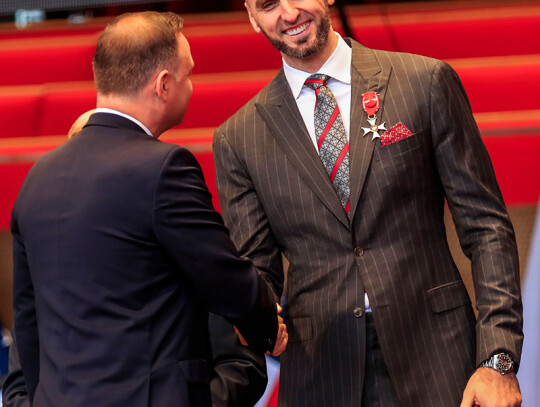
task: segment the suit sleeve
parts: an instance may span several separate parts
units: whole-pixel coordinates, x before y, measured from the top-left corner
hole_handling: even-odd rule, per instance
[[[272,232],[266,213],[248,173],[231,147],[224,133],[218,128],[214,135],[213,147],[217,186],[218,190],[222,213],[226,224],[230,229],[232,239],[241,254],[251,259],[272,285],[277,297],[281,298],[283,290],[284,278],[282,254]]]
[[[260,351],[272,350],[277,336],[277,322],[276,299],[269,285],[249,260],[240,257],[229,236],[220,216],[214,209],[211,202],[211,195],[206,186],[200,166],[193,155],[185,148],[175,147],[168,155],[163,164],[154,199],[154,230],[159,242],[176,264],[188,278],[198,296],[207,306],[210,311],[226,317],[237,326],[250,346]]]
[[[241,345],[233,328],[224,318],[214,314],[209,315],[209,330],[213,367],[213,376],[210,383],[213,407],[252,407],[264,393],[267,383],[266,362],[264,354],[256,352],[248,347]]]
[[[518,362],[520,358],[523,338],[522,327],[522,306],[518,257],[514,231],[487,151],[478,131],[465,91],[457,75],[449,65],[440,62],[435,69],[432,77],[430,113],[436,163],[463,252],[470,259],[478,312],[476,361],[477,365],[494,353],[505,350]]]
[[[28,407],[30,406],[25,379],[23,373],[20,363],[18,352],[18,348],[15,334],[13,329],[12,333],[13,341],[9,349],[9,360],[8,373],[5,378],[2,389],[2,402],[3,407]]]
[[[39,379],[39,338],[38,334],[34,290],[25,248],[22,237],[20,233],[16,215],[16,210],[14,209],[11,222],[11,229],[13,240],[13,303],[16,337],[18,338],[19,348],[24,350],[20,355],[20,361],[26,382],[29,398],[32,401]]]

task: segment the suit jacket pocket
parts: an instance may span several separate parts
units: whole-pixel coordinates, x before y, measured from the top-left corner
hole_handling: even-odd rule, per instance
[[[420,131],[407,138],[390,144],[386,146],[383,146],[379,144],[377,146],[374,157],[375,161],[380,161],[390,159],[395,159],[399,157],[404,156],[420,147],[424,132]]]
[[[459,280],[436,287],[428,290],[428,296],[431,308],[433,312],[438,313],[457,308],[464,305],[471,304],[471,301],[463,281]]]
[[[313,336],[313,331],[311,317],[292,317],[288,320],[287,325],[289,337],[289,343],[305,341],[311,340]]]
[[[187,360],[179,361],[178,363],[186,380],[191,383],[205,383],[209,382],[209,377],[208,366],[207,361],[199,359],[195,359],[191,360]]]

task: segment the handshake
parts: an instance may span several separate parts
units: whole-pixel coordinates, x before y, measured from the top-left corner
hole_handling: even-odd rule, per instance
[[[275,344],[272,352],[266,352],[266,354],[270,354],[273,356],[279,356],[286,348],[288,342],[288,338],[287,327],[283,322],[283,318],[278,314],[282,311],[282,307],[277,303],[277,311],[278,329],[277,336],[275,340]],[[247,342],[242,335],[236,326],[234,328],[236,332],[239,337],[240,342],[245,346],[249,346]]]

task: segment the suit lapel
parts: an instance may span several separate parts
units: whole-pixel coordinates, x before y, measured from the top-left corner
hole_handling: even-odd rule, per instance
[[[364,132],[361,127],[368,127],[367,115],[362,106],[362,94],[369,91],[373,91],[379,93],[380,107],[377,116],[377,124],[382,124],[384,100],[392,67],[382,68],[371,50],[356,42],[345,39],[352,47],[351,94],[351,112],[350,145],[350,188],[351,192],[350,199],[350,218],[353,220],[371,160],[375,144],[378,140],[373,141],[370,134],[363,136]]]
[[[256,107],[270,129],[274,137],[292,164],[309,187],[329,210],[349,229],[350,223],[325,169],[312,142],[304,123],[282,69],[268,86],[268,95],[266,103],[255,103]]]

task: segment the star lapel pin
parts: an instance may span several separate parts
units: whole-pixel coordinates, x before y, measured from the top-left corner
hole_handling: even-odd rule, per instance
[[[378,125],[376,123],[376,116],[372,119],[367,118],[370,125],[370,127],[361,127],[364,131],[364,135],[362,136],[366,136],[369,132],[373,133],[372,138],[372,142],[376,138],[380,138],[379,130],[387,130],[385,127],[385,123],[383,122],[382,124]]]

